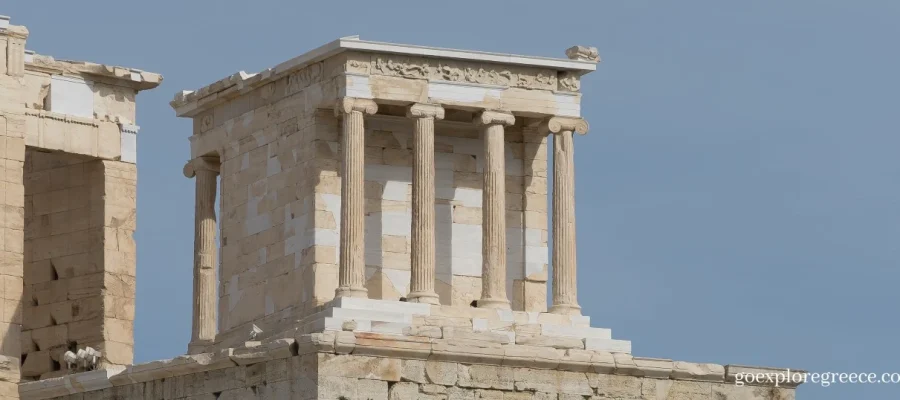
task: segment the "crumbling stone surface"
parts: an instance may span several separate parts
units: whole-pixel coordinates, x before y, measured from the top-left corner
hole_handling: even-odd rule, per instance
[[[8,25],[9,18],[0,16],[0,185],[0,311],[0,370],[0,399],[17,398],[16,382],[61,376],[68,373],[64,353],[90,347],[102,353],[101,366],[123,365],[132,363],[135,275],[136,148],[135,97],[139,91],[156,87],[163,77],[149,72],[85,62],[59,61],[24,50],[29,31],[22,26]]]
[[[62,153],[48,153],[28,148],[24,165],[25,193],[23,323],[21,341],[23,359],[22,376],[27,379],[47,378],[67,373],[67,366],[62,356],[66,352],[91,347],[104,353],[103,362],[108,365],[124,365],[132,362],[136,251],[133,237],[136,190],[136,170],[134,165],[122,162],[98,160],[85,156]]]
[[[192,399],[205,398],[248,399],[381,399],[385,400],[398,399],[557,399],[646,399],[661,400],[698,399],[721,400],[786,400],[794,398],[795,386],[738,386],[727,380],[726,367],[680,363],[679,369],[670,369],[669,375],[660,375],[659,359],[650,364],[637,357],[636,368],[607,371],[603,365],[590,362],[588,370],[573,370],[564,366],[549,368],[507,366],[502,358],[495,362],[476,364],[465,362],[468,356],[462,353],[445,354],[440,361],[434,359],[434,353],[422,354],[416,358],[356,355],[358,348],[347,354],[336,354],[333,347],[338,335],[319,333],[250,344],[249,348],[230,349],[216,353],[201,354],[131,366],[89,372],[22,384],[22,400],[78,398],[84,400],[115,398],[140,399]],[[392,335],[381,335],[384,347],[397,346]],[[252,359],[242,357],[249,349],[259,356]],[[443,339],[429,339],[435,350]],[[757,372],[780,370],[767,368],[753,368]]]

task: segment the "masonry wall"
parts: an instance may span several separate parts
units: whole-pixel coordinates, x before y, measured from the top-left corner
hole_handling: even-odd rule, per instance
[[[107,399],[152,400],[201,399],[234,400],[240,399],[319,400],[589,400],[597,399],[650,400],[795,400],[795,388],[752,386],[738,386],[720,377],[715,381],[709,377],[700,380],[657,378],[602,373],[463,363],[446,361],[363,356],[348,354],[311,353],[277,358],[247,359],[245,364],[198,372],[177,374],[136,383],[128,382],[126,378],[101,376],[92,381],[83,380],[85,385],[106,387],[98,390],[87,391],[76,387],[71,391],[55,383],[62,393],[53,396],[51,389],[41,395],[26,395],[28,399],[84,400]]]
[[[51,57],[30,54],[26,56],[25,47],[28,31],[25,27],[5,24],[0,29],[0,399],[19,399],[17,384],[23,376],[30,379],[62,373],[64,365],[57,366],[58,354],[73,345],[94,347],[104,352],[105,366],[132,362],[132,332],[135,264],[133,234],[135,217],[136,155],[135,97],[138,90],[153,88],[162,80],[159,75],[136,70],[84,62],[56,61]],[[46,152],[61,151],[82,156]]]
[[[250,92],[194,119],[194,147],[217,148],[216,153],[195,155],[218,155],[221,163],[220,182],[220,214],[219,333],[235,332],[244,341],[251,322],[269,330],[274,323],[289,321],[295,316],[324,303],[333,296],[334,287],[328,283],[326,275],[337,274],[336,268],[313,266],[313,260],[322,256],[311,247],[311,238],[315,236],[314,225],[316,198],[313,194],[317,181],[314,163],[316,150],[312,144],[318,132],[316,115],[324,111],[319,109],[323,97],[332,96],[336,86],[327,67],[320,63]]]
[[[24,379],[43,379],[68,373],[62,354],[89,346],[104,352],[104,360],[108,365],[131,363],[133,341],[135,253],[133,234],[135,186],[134,165],[100,160],[84,156],[28,149],[25,158],[25,197],[23,327],[21,339],[22,361],[22,375]]]
[[[97,221],[103,232],[101,242],[94,242],[98,253],[102,255],[103,274],[102,279],[102,330],[84,339],[84,345],[93,347],[103,352],[102,364],[107,366],[114,365],[124,365],[133,363],[134,345],[133,322],[135,315],[136,281],[136,246],[133,235],[136,228],[137,168],[135,164],[124,162],[103,160],[99,162],[100,169],[93,171],[95,179],[102,179],[102,220]]]
[[[34,55],[19,81],[24,85],[14,105],[26,118],[25,144],[32,147],[113,160],[136,162],[136,136],[121,128],[123,124],[127,126],[134,123],[136,117],[135,100],[137,89],[118,85],[99,77],[88,78],[65,73],[63,67],[49,56]]]
[[[22,375],[25,380],[51,377],[66,373],[62,354],[69,350],[77,351],[78,344],[90,331],[101,329],[102,323],[98,315],[102,308],[101,286],[102,282],[102,254],[93,251],[92,238],[102,238],[102,227],[91,228],[91,217],[102,210],[102,201],[94,187],[102,187],[102,180],[97,180],[93,171],[100,164],[91,158],[74,155],[36,151],[30,148],[26,150],[25,172],[25,203],[24,278],[22,348]]]
[[[24,116],[13,112],[19,105],[19,97],[25,88],[22,79],[24,72],[24,49],[27,30],[21,27],[10,26],[9,30],[0,32],[0,165],[0,198],[0,234],[2,238],[0,248],[0,280],[2,284],[0,291],[0,363],[0,399],[18,399],[17,383],[19,379],[20,335],[22,320],[23,257],[24,201],[23,176],[26,126]]]

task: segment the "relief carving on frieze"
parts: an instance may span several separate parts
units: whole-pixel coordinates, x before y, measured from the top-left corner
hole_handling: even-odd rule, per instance
[[[347,65],[347,71],[350,72],[368,74],[370,65],[369,62],[356,60],[350,60]]]
[[[317,62],[289,75],[286,88],[286,96],[291,95],[321,80],[323,73],[323,62]]]
[[[400,77],[414,79],[423,79],[448,81],[533,89],[552,90],[557,90],[557,78],[555,70],[532,68],[520,68],[484,63],[457,61],[438,60],[421,57],[393,56],[380,54],[371,56],[368,62],[357,58],[347,62],[346,72]]]
[[[559,89],[563,91],[576,92],[580,90],[580,78],[577,74],[570,72],[561,72],[559,75]]]
[[[419,64],[404,62],[396,62],[392,59],[386,59],[379,57],[372,61],[372,70],[380,72],[382,75],[397,76],[408,78],[427,78],[429,75],[429,66],[427,63]]]

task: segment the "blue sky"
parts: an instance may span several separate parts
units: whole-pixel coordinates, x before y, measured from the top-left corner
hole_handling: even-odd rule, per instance
[[[178,119],[167,105],[176,91],[200,87],[240,70],[256,72],[342,36],[360,34],[364,39],[564,58],[564,49],[575,44],[597,46],[604,61],[583,82],[583,112],[592,132],[575,140],[580,302],[596,326],[612,328],[615,337],[632,340],[636,355],[691,361],[792,367],[821,372],[900,372],[900,322],[896,311],[900,301],[900,172],[898,123],[900,3],[892,0],[616,1],[515,1],[390,2],[192,1],[157,0],[148,4],[113,1],[47,2],[5,2],[0,12],[32,30],[27,48],[56,57],[130,66],[164,74],[163,86],[139,96],[138,295],[136,329],[136,362],[183,354],[190,335],[193,220],[193,183],[180,173],[189,153],[190,120]],[[888,398],[900,392],[900,385],[834,385],[825,389],[811,384],[800,388],[800,399]]]

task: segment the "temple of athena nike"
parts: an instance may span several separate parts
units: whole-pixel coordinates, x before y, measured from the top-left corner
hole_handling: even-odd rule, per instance
[[[796,385],[767,383],[739,384],[743,374],[780,372],[784,369],[698,363],[632,356],[632,343],[592,324],[577,296],[575,157],[578,135],[593,134],[582,116],[580,88],[600,62],[596,48],[573,46],[556,59],[395,44],[344,37],[253,75],[241,72],[194,90],[180,91],[170,103],[176,115],[193,121],[183,179],[194,179],[196,195],[193,269],[193,328],[185,356],[133,365],[133,321],[135,317],[136,137],[135,96],[160,84],[162,76],[131,68],[58,60],[25,50],[28,30],[0,16],[0,179],[2,183],[0,290],[0,400],[219,399],[440,400],[511,399],[794,400]]]

